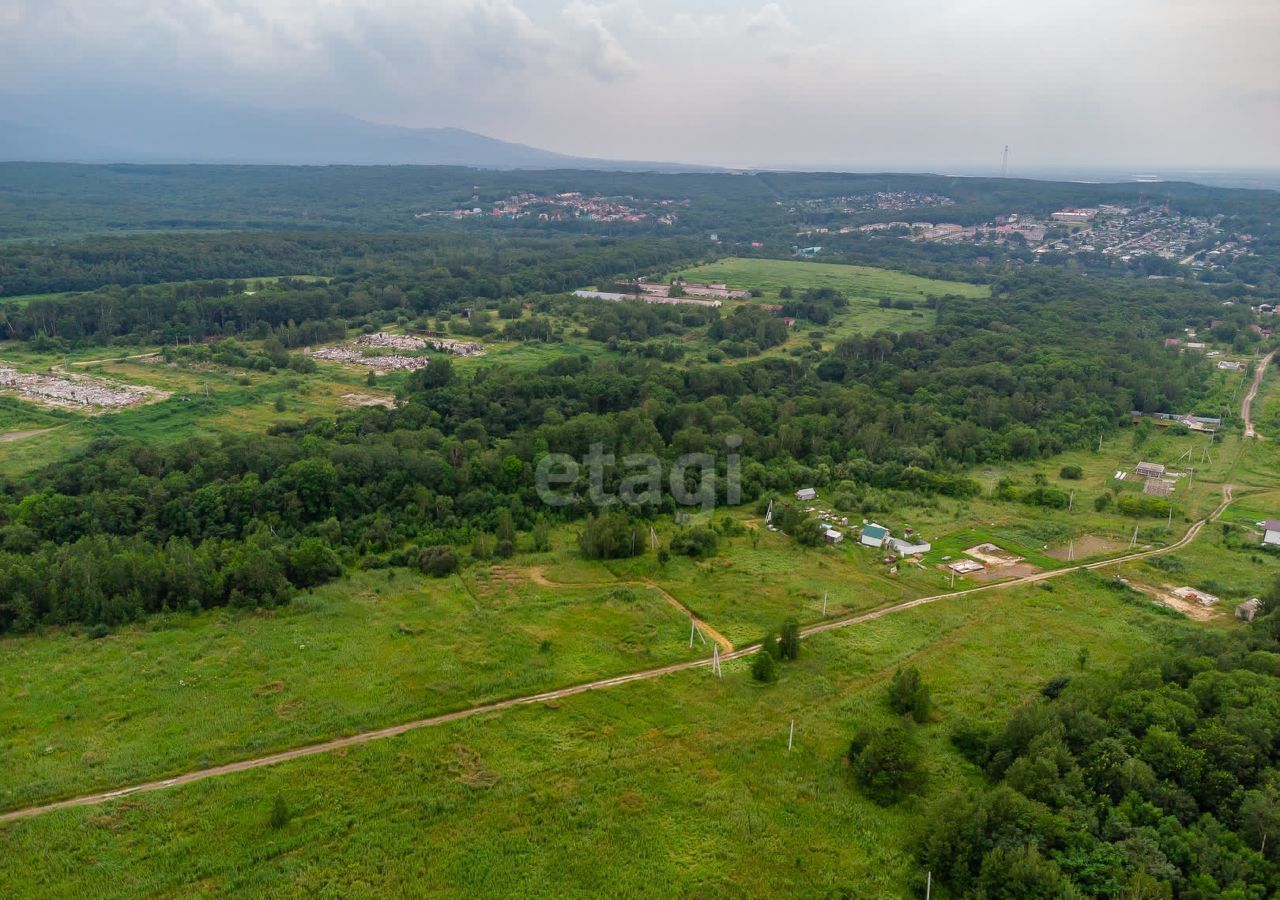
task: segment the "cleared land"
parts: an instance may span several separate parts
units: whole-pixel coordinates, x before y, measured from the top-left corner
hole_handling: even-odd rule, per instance
[[[952,294],[969,297],[985,297],[990,295],[989,287],[959,282],[930,279],[881,268],[816,262],[731,257],[709,264],[685,270],[678,274],[690,281],[728,284],[732,289],[762,289],[769,299],[777,298],[777,292],[787,285],[798,291],[811,288],[831,287],[853,297],[876,299],[887,297],[893,300],[922,300],[929,296]]]

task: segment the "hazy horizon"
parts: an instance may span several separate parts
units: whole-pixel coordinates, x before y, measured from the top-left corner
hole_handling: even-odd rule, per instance
[[[670,0],[435,0],[342,0],[316,5],[296,0],[14,0],[0,11],[0,75],[10,92],[35,93],[126,85],[179,90],[270,110],[320,110],[408,127],[454,127],[573,156],[757,168],[998,172],[1003,147],[1010,145],[1010,174],[1063,169],[1274,170],[1280,138],[1280,7],[1262,0],[1228,0],[1208,8],[1191,0],[1138,0],[1120,6],[1089,0],[1055,9],[972,0],[910,0],[892,5],[828,0],[710,0],[692,14]]]

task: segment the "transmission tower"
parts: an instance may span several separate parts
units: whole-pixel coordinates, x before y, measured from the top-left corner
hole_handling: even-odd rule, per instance
[[[1001,175],[1002,178],[1007,177],[1009,149],[1009,146],[1005,145],[1002,156]]]

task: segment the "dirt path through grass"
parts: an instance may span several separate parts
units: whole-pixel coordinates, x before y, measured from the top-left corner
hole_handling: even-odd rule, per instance
[[[1256,432],[1251,416],[1252,403],[1259,391],[1267,368],[1275,354],[1274,350],[1262,358],[1255,373],[1254,378],[1249,390],[1242,401],[1241,414],[1244,424],[1244,437],[1261,437]]]
[[[635,581],[622,580],[607,582],[553,582],[546,577],[545,566],[532,566],[520,571],[538,586],[553,588],[597,588],[620,587],[642,587],[651,589],[662,595],[666,602],[688,617],[705,635],[709,636],[726,652],[733,652],[734,648],[732,644],[726,637],[695,614],[683,603],[656,582],[650,579]]]
[[[419,729],[448,723],[477,715],[556,700],[595,690],[709,666],[712,659],[706,658],[649,669],[522,697],[493,702],[288,750],[260,757],[197,770],[168,778],[0,813],[0,822],[16,821],[60,809],[101,804],[135,794],[149,792],[267,766],[397,736]],[[1222,501],[1208,516],[1192,524],[1182,538],[1166,547],[1133,553],[1097,562],[1042,572],[1016,579],[955,592],[919,598],[858,615],[817,624],[801,630],[802,638],[860,624],[931,603],[1043,581],[1078,571],[1097,569],[1173,552],[1189,544],[1205,526],[1221,515],[1232,501],[1233,485],[1223,484]],[[720,659],[727,661],[748,656],[761,649],[758,643],[723,654]],[[627,583],[613,581],[613,587]],[[687,609],[670,597],[682,609]]]

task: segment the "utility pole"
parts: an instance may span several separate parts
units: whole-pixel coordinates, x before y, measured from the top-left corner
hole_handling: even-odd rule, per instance
[[[822,612],[822,616],[826,617],[827,613],[828,601],[828,592],[824,591]]]
[[[794,719],[791,719],[790,730],[788,745],[788,753],[790,753],[792,749],[793,745],[794,733]]]

